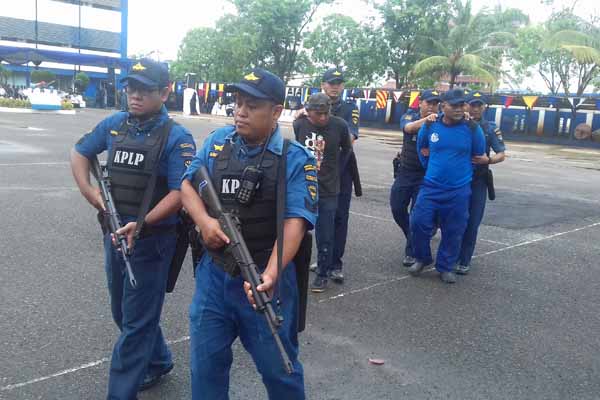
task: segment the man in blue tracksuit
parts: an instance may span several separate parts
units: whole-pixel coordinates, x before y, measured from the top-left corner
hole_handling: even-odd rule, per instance
[[[90,132],[82,137],[72,150],[71,163],[74,177],[83,196],[98,210],[104,210],[99,190],[90,183],[90,161],[98,154],[108,150],[107,167],[111,181],[113,198],[124,225],[118,233],[126,236],[132,250],[130,261],[138,286],[133,287],[126,275],[124,262],[113,244],[109,231],[104,236],[105,265],[113,318],[121,333],[114,346],[110,367],[108,390],[108,400],[134,400],[138,392],[155,384],[173,368],[172,356],[159,325],[169,269],[175,251],[177,212],[181,207],[180,179],[195,154],[194,139],[187,130],[170,119],[163,103],[169,98],[167,65],[144,59],[136,63],[123,81],[128,94],[128,112],[119,112],[104,119]],[[148,213],[143,215],[145,192],[154,172],[156,177]],[[143,226],[136,238],[137,222],[140,216]],[[166,141],[161,152],[161,139],[164,143],[166,134]]]
[[[466,100],[462,89],[453,89],[442,96],[442,115],[436,122],[422,126],[417,137],[417,149],[422,163],[426,168],[426,173],[413,210],[411,214],[410,223],[413,247],[416,262],[409,269],[409,273],[414,276],[419,275],[425,267],[433,262],[430,245],[431,237],[435,221],[439,222],[442,233],[442,237],[436,260],[436,268],[440,274],[440,279],[446,283],[453,283],[457,281],[453,269],[458,258],[463,234],[467,224],[471,190],[470,186],[473,172],[472,162],[485,158],[485,139],[481,128],[474,123],[464,120],[464,108]]]
[[[483,217],[488,193],[488,185],[493,184],[488,177],[491,172],[488,165],[501,163],[505,158],[505,146],[503,141],[501,132],[494,123],[488,121],[483,118],[483,114],[486,104],[486,98],[480,91],[474,91],[468,98],[468,107],[470,116],[473,121],[477,122],[482,129],[486,140],[486,156],[474,160],[475,166],[471,188],[472,194],[471,194],[468,223],[463,237],[456,273],[463,275],[469,273],[471,259],[473,255],[477,239],[478,229]],[[490,156],[492,149],[495,154]]]
[[[257,68],[246,74],[240,83],[229,86],[228,90],[236,92],[235,125],[216,130],[204,142],[184,176],[182,184],[182,199],[185,208],[201,231],[202,239],[207,250],[196,267],[196,288],[190,309],[191,365],[192,399],[225,400],[229,398],[229,374],[233,359],[232,344],[238,337],[244,347],[251,355],[266,387],[269,399],[301,400],[305,399],[303,369],[298,357],[298,292],[294,259],[306,230],[312,228],[316,222],[318,199],[317,167],[314,156],[298,142],[292,140],[287,148],[277,122],[281,114],[285,97],[285,86],[283,81],[270,72]],[[281,302],[273,301],[283,318],[282,324],[278,331],[285,349],[293,365],[293,373],[289,374],[284,369],[275,341],[263,314],[254,310],[247,296],[248,290],[241,275],[232,273],[228,265],[232,265],[231,255],[224,247],[230,240],[221,229],[219,222],[209,214],[204,203],[192,184],[199,166],[206,166],[223,208],[239,216],[241,230],[250,252],[261,273],[262,282],[257,289],[272,295],[275,289]],[[277,263],[277,210],[278,184],[281,175],[286,179],[282,263],[283,268],[280,272]],[[258,170],[261,177],[252,202],[241,201],[237,195],[245,181],[245,171]],[[287,157],[286,170],[283,172],[282,157]]]
[[[409,225],[409,206],[414,207],[415,201],[424,176],[425,170],[419,159],[417,149],[417,135],[421,127],[427,122],[435,122],[438,116],[437,111],[440,100],[439,92],[435,90],[424,90],[420,96],[419,111],[410,109],[401,117],[400,128],[403,132],[403,143],[401,152],[393,162],[397,166],[394,171],[394,181],[390,195],[390,206],[395,221],[404,233],[406,239],[405,254],[403,265],[408,268],[415,263]]]

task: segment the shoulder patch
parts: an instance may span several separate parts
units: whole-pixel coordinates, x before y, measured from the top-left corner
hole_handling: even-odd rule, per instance
[[[224,144],[221,145],[213,144],[213,147],[215,151],[222,151],[224,146]]]
[[[209,157],[214,158],[215,158],[219,155],[218,154],[217,152],[210,152],[209,155]]]
[[[407,114],[404,118],[404,119],[409,121],[413,119],[413,116],[411,114]]]
[[[316,201],[318,192],[317,186],[312,184],[308,184],[310,185],[307,185],[307,190],[309,194],[309,195],[313,202]]]
[[[306,172],[313,171],[317,171],[317,167],[316,166],[311,164],[308,164],[304,166],[304,171]]]
[[[314,175],[309,174],[305,174],[305,179],[308,181],[317,182],[318,180],[316,176]]]
[[[119,134],[119,132],[115,130],[110,130],[110,134],[113,136],[118,136]]]

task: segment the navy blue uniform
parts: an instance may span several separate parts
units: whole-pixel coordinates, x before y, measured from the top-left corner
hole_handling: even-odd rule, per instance
[[[395,221],[404,233],[406,239],[405,252],[405,256],[410,257],[414,257],[409,224],[409,207],[414,208],[418,192],[422,182],[425,171],[419,159],[416,148],[417,134],[408,134],[405,129],[406,125],[421,119],[420,112],[417,110],[410,109],[401,117],[400,127],[403,132],[403,144],[400,164],[398,168],[395,172],[395,179],[391,189],[390,198],[390,204],[393,216]]]
[[[472,191],[469,210],[469,218],[462,242],[460,254],[458,261],[459,265],[469,266],[473,255],[477,239],[478,230],[484,214],[487,197],[487,177],[488,165],[476,165],[474,171],[471,187]],[[496,153],[500,153],[505,151],[505,146],[502,138],[501,133],[493,122],[483,120],[479,123],[485,135],[486,143],[486,153],[489,157],[491,148]]]
[[[159,323],[165,292],[169,267],[173,256],[176,240],[174,230],[138,238],[130,262],[137,281],[137,288],[133,289],[126,276],[124,264],[119,254],[111,242],[110,234],[104,235],[105,264],[113,318],[121,332],[113,350],[110,369],[108,395],[108,399],[136,399],[136,394],[145,374],[155,376],[172,367],[172,357],[163,336]],[[158,175],[166,178],[169,190],[179,190],[182,175],[194,156],[195,146],[193,138],[187,130],[179,125],[174,125],[171,130],[160,161]],[[101,122],[74,146],[77,152],[89,159],[106,150],[110,150],[121,126],[130,117],[128,113],[121,112],[110,116]],[[126,133],[142,140],[156,127],[167,122],[168,115],[164,105],[159,114],[150,120],[142,123],[130,118]],[[123,224],[137,220],[137,215],[122,215]],[[164,225],[176,223],[177,217],[173,216],[160,222]]]
[[[341,270],[343,266],[342,259],[345,251],[345,247],[347,239],[349,212],[352,195],[353,179],[351,171],[348,167],[349,158],[353,153],[349,153],[344,157],[340,157],[340,191],[338,197],[335,219],[335,241],[333,253],[332,270]],[[358,139],[359,133],[359,111],[355,103],[351,101],[341,101],[332,105],[331,114],[343,119],[348,124],[348,128],[354,139]]]
[[[302,364],[298,360],[297,320],[298,314],[298,293],[296,283],[295,265],[291,261],[282,272],[280,293],[283,322],[279,332],[284,346],[293,364],[294,374],[288,375],[283,368],[275,342],[263,315],[256,312],[247,300],[241,276],[232,277],[219,267],[209,253],[205,253],[196,267],[196,289],[190,308],[190,316],[192,395],[193,399],[228,399],[229,381],[229,372],[232,362],[231,345],[238,336],[247,351],[251,354],[266,387],[270,399],[305,399]],[[316,222],[318,197],[318,188],[316,180],[316,163],[312,154],[296,141],[291,141],[287,153],[287,185],[285,218],[303,218],[311,230]],[[230,156],[244,162],[260,153],[262,146],[250,148],[236,132],[233,126],[218,129],[206,139],[183,178],[191,181],[200,166],[206,166],[212,176],[215,162],[226,143],[231,143],[232,148]],[[267,151],[277,155],[282,155],[283,138],[278,127],[268,143]],[[266,265],[258,265],[262,269]]]
[[[473,156],[485,154],[485,139],[480,126],[473,130],[469,123],[463,121],[456,125],[448,126],[443,123],[441,116],[437,121],[429,125],[423,125],[418,133],[417,148],[422,163],[426,168],[426,173],[413,210],[411,214],[410,223],[415,258],[426,265],[432,262],[430,243],[434,222],[439,220],[442,236],[436,260],[436,269],[440,272],[451,272],[458,258],[463,234],[468,220],[470,189],[473,171],[471,160]],[[424,157],[420,151],[425,148],[429,148],[429,157]]]

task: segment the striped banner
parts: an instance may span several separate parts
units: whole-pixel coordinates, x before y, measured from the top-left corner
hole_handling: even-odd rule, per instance
[[[371,90],[369,89],[365,89],[364,92],[364,98],[367,100],[369,100],[371,92]]]
[[[402,91],[393,91],[393,97],[395,102],[398,103],[399,103],[403,93]]]
[[[411,91],[410,95],[409,104],[409,108],[418,108],[420,99],[419,98],[419,91]]]
[[[387,106],[388,92],[384,90],[377,90],[376,93],[376,105],[377,109],[385,109]]]

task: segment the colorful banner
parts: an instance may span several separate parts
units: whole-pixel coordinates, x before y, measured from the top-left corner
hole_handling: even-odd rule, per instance
[[[376,93],[376,105],[377,109],[385,109],[387,106],[388,92],[384,90],[377,90]]]
[[[370,98],[371,90],[369,89],[365,89],[364,92],[364,98],[367,100],[371,99]]]
[[[395,102],[398,103],[399,103],[403,93],[402,91],[393,91],[393,97]]]
[[[224,93],[224,89],[225,85],[223,84],[219,84],[218,87],[218,96],[221,97],[222,97]]]
[[[501,99],[503,104],[505,108],[509,108],[512,103],[514,99],[512,96],[501,96]]]
[[[411,91],[410,95],[409,104],[409,108],[418,108],[419,106],[420,99],[419,98],[419,91]]]
[[[538,98],[538,96],[523,96],[523,100],[528,108],[531,109],[536,102]]]
[[[208,82],[207,81],[204,85],[204,101],[207,102],[208,100],[209,93],[210,89],[210,83]]]
[[[570,103],[572,108],[575,109],[576,109],[584,103],[586,99],[584,98],[576,97],[572,97],[574,98],[568,98],[569,103]]]

